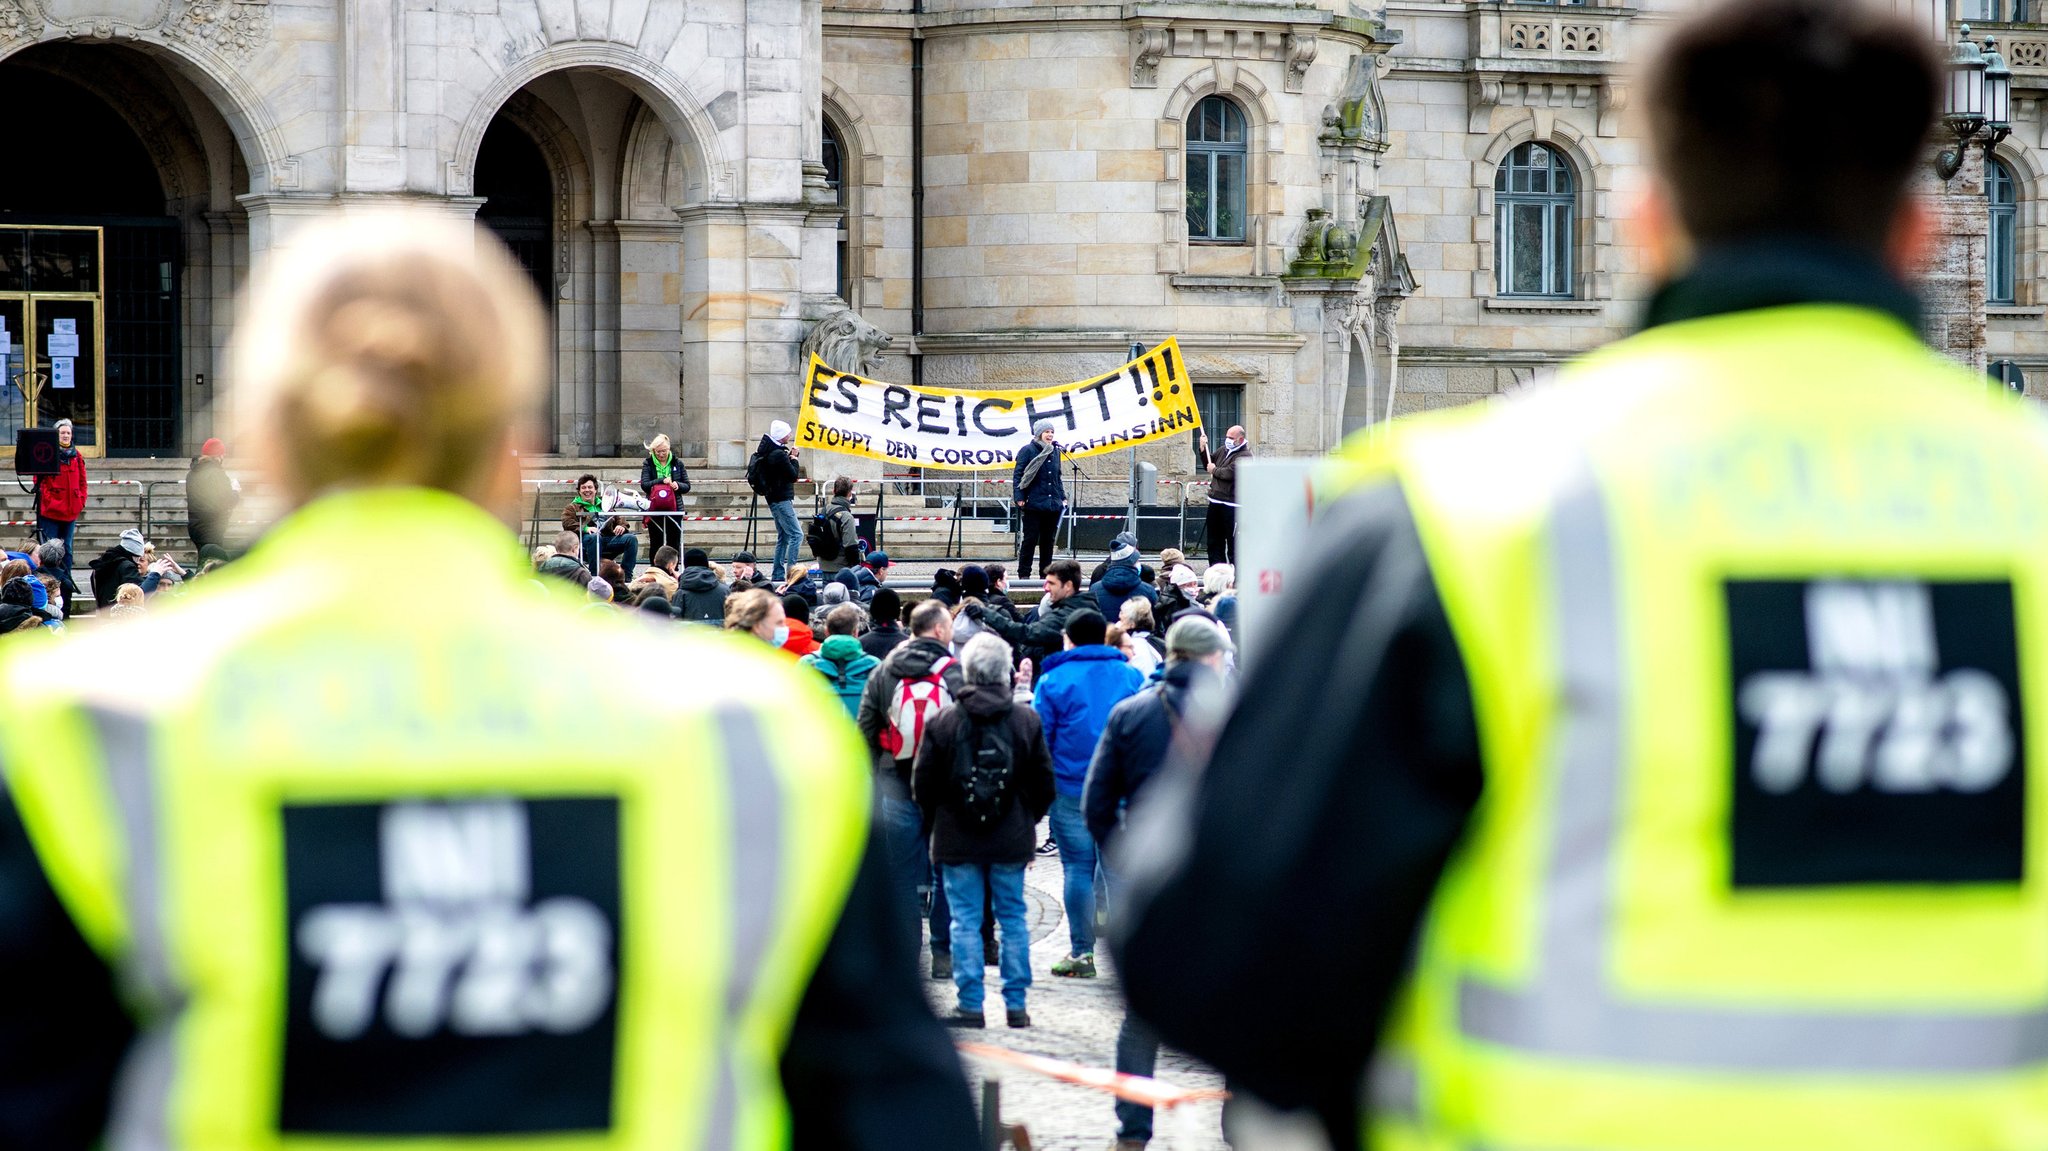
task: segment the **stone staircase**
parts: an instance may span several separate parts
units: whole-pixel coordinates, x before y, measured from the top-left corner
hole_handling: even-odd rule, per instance
[[[178,459],[89,459],[89,497],[73,548],[80,565],[117,543],[122,530],[138,527],[163,552],[190,566],[197,556],[186,533],[185,478],[190,461]],[[861,485],[860,512],[883,515],[879,542],[896,559],[1003,556],[1014,551],[1015,539],[993,495],[964,509],[953,546],[947,546],[955,533],[953,498],[962,486],[938,481],[928,485],[891,482],[879,495],[869,483]],[[754,515],[752,543],[764,554],[773,546],[774,530],[766,508],[755,501],[740,469],[710,468],[705,461],[685,458],[694,487],[682,504],[691,517],[682,523],[685,547],[703,547],[722,559],[749,543],[747,516]],[[595,473],[605,484],[637,489],[640,458],[586,458],[535,456],[524,459],[523,538],[529,547],[552,539],[578,476]],[[252,540],[283,511],[276,493],[230,460],[229,471],[241,481],[243,498],[229,529],[232,539]],[[19,551],[33,538],[33,496],[9,475],[0,474],[0,543]],[[800,517],[822,502],[817,483],[807,480],[798,484],[797,498]]]

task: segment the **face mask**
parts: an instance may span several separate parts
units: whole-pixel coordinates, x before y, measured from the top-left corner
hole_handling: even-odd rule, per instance
[[[1233,438],[1225,438],[1226,449],[1230,451],[1237,451],[1241,446],[1243,441]]]
[[[790,629],[786,623],[775,628],[773,634],[772,645],[776,647],[785,646],[790,636]]]

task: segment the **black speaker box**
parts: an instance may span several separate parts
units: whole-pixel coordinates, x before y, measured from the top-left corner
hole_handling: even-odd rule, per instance
[[[16,432],[14,461],[15,473],[20,476],[43,476],[58,474],[60,467],[58,432],[53,429],[21,429]]]

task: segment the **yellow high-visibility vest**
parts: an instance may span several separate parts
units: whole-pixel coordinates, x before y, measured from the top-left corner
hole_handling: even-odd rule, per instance
[[[1914,1151],[2048,1147],[2048,447],[2048,431],[2033,412],[1933,354],[1897,319],[1859,308],[1802,304],[1657,327],[1583,359],[1551,385],[1486,408],[1417,419],[1347,459],[1354,476],[1400,483],[1469,673],[1486,777],[1483,795],[1436,894],[1371,1082],[1377,1146],[1605,1151]]]
[[[116,1097],[108,1145],[243,1151],[279,1148],[779,1148],[789,1136],[778,1065],[795,1013],[864,853],[870,789],[863,743],[825,686],[761,645],[577,606],[551,601],[520,574],[514,540],[482,510],[444,493],[385,489],[331,495],[297,512],[240,563],[209,577],[189,601],[60,645],[36,645],[0,667],[0,769],[54,891],[130,999],[141,1033]]]

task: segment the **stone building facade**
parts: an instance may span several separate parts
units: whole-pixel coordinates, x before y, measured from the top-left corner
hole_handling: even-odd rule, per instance
[[[1129,345],[1179,336],[1210,423],[1242,422],[1266,454],[1315,453],[1377,418],[1491,396],[1632,326],[1647,286],[1619,219],[1643,157],[1628,124],[1628,60],[1681,0],[1610,6],[1477,0],[1392,0],[1368,12],[1347,0],[1081,3],[975,0],[0,0],[0,98],[18,107],[57,109],[36,145],[53,175],[0,189],[0,324],[16,324],[9,378],[38,377],[52,326],[24,312],[36,286],[8,279],[9,245],[59,245],[56,228],[98,228],[104,245],[89,362],[72,365],[101,399],[92,443],[117,454],[185,454],[232,415],[223,345],[244,274],[315,213],[408,200],[477,220],[509,241],[550,306],[555,371],[544,446],[568,456],[630,454],[660,430],[687,456],[737,466],[766,423],[795,410],[801,340],[820,318],[846,307],[890,338],[873,371],[893,381],[996,387],[1077,380],[1122,361]],[[1997,24],[2019,76],[2019,126],[1997,153],[2009,199],[2000,233],[1975,164],[1949,190],[1963,239],[1950,272],[2007,255],[2012,288],[1992,302],[1985,354],[2048,372],[2048,273],[2038,209],[2048,29]],[[1179,444],[1145,449],[1171,475],[1189,473],[1192,455]]]

